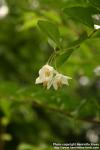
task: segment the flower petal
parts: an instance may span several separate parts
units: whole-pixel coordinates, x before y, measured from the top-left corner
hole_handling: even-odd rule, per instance
[[[35,84],[39,84],[42,83],[42,80],[38,77],[36,80]]]
[[[72,79],[70,77],[66,76],[62,76],[62,83],[68,85],[70,85],[68,83],[68,79]]]
[[[51,81],[53,80],[49,81],[47,85],[47,89],[51,89],[49,88],[51,87],[53,82]]]
[[[58,88],[57,82],[54,80],[53,82],[53,86],[56,91]]]

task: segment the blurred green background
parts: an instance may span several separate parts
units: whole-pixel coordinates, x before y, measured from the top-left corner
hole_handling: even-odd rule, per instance
[[[86,142],[100,143],[100,30],[95,31],[92,37],[91,33],[95,30],[91,26],[92,22],[87,13],[82,14],[80,9],[79,13],[76,11],[78,7],[83,8],[89,8],[88,12],[91,12],[93,23],[100,25],[100,3],[95,0],[78,0],[80,1],[72,0],[8,0],[0,0],[0,150],[53,150],[53,143],[62,143],[77,142],[81,143]],[[65,49],[72,46],[74,51],[68,60],[65,60],[64,56],[59,57],[59,62],[63,64],[58,64],[58,69],[61,73],[72,77],[68,87],[63,87],[55,92],[53,88],[46,90],[42,85],[35,85],[35,80],[38,76],[38,71],[48,60],[54,50],[55,44],[48,36],[42,32],[37,24],[38,20],[43,20],[45,19],[56,24],[60,32],[61,44],[64,50]],[[68,8],[65,13],[64,14],[63,8]],[[69,9],[75,7],[74,11]],[[86,35],[88,38],[84,39]],[[82,39],[78,41],[77,39]],[[68,13],[68,16],[65,14]]]

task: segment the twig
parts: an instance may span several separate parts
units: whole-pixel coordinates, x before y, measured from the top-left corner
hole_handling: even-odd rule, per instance
[[[92,33],[91,32],[89,36],[88,34],[88,39],[90,39],[94,34],[95,32],[96,34],[97,30],[93,30]]]
[[[78,49],[80,46],[80,44],[77,44],[77,45],[70,47],[69,47],[65,49],[63,49],[62,53],[61,51],[57,51],[56,54],[60,54],[61,55],[65,53],[69,50],[74,49]],[[85,40],[84,39],[82,43],[86,40],[91,38],[97,31],[98,30],[93,30],[87,37]]]
[[[60,109],[52,107],[49,106],[49,107],[44,104],[39,103],[39,102],[34,101],[32,102],[33,106],[34,108],[34,106],[44,108],[42,109],[47,109],[47,110],[55,112],[70,118],[75,119],[79,121],[84,122],[95,124],[99,124],[100,126],[100,120],[92,120],[85,118],[75,118],[75,116],[70,113]]]

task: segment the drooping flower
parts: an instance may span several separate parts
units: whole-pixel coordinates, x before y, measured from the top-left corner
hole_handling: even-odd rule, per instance
[[[69,85],[68,82],[69,79],[73,79],[71,77],[67,76],[64,75],[59,73],[51,66],[47,64],[43,66],[39,71],[39,76],[36,80],[35,84],[43,84],[43,86],[45,86],[48,90],[53,84],[54,89],[56,90],[61,87],[63,86],[61,85]]]
[[[39,71],[39,76],[36,80],[35,84],[39,84],[43,83],[43,86],[47,87],[48,90],[51,86],[52,84],[52,79],[55,71],[54,68],[47,64],[43,66]]]
[[[55,90],[59,89],[58,88],[62,87],[62,85],[69,85],[68,82],[69,79],[73,79],[71,77],[67,76],[57,73],[54,78],[52,83]]]

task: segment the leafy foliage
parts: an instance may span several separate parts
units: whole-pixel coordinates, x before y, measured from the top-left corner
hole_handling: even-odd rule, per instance
[[[92,28],[94,27],[93,19],[92,19],[90,10],[88,8],[78,7],[70,7],[72,8],[68,8],[64,10],[65,13],[74,19],[75,19],[80,22]]]
[[[56,25],[50,22],[46,21],[39,21],[38,24],[41,29],[41,31],[42,29],[44,33],[45,32],[47,36],[51,38],[59,47],[60,43],[60,35],[59,30]]]
[[[90,4],[91,4],[95,7],[100,11],[100,1],[94,0],[89,0]]]
[[[4,2],[0,3],[0,77],[0,150],[43,150],[48,150],[53,148],[52,143],[55,142],[81,142],[93,142],[90,137],[93,132],[97,138],[98,144],[100,140],[99,130],[100,118],[100,70],[99,72],[100,64],[100,30],[94,29],[94,24],[100,24],[100,4],[99,0],[55,0],[29,0],[17,1],[7,0]],[[63,87],[54,92],[53,88],[47,90],[41,85],[35,85],[35,80],[38,75],[38,71],[47,61],[58,71],[73,78],[69,82],[69,87]],[[1,9],[3,5],[8,7],[6,13],[2,15]]]

